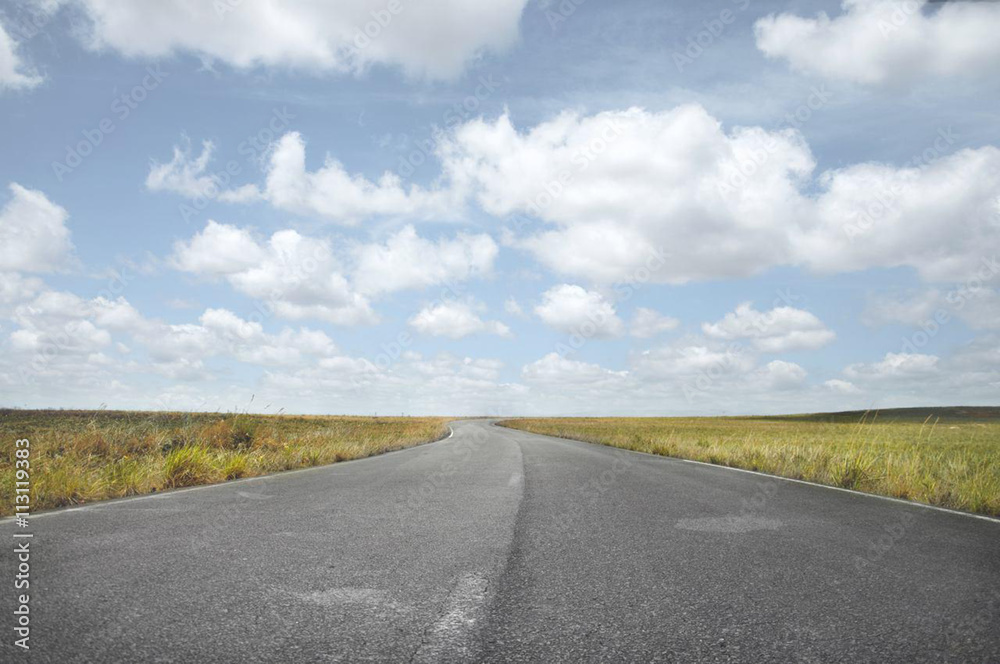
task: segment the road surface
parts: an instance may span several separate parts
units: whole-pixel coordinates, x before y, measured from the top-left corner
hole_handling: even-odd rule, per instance
[[[575,662],[579,661],[838,662],[1000,661],[1000,523],[734,471],[498,428],[485,421],[462,421],[447,440],[360,461],[36,516],[32,521],[30,652],[13,648],[13,587],[4,592],[4,662],[161,662],[394,661]],[[14,577],[14,556],[4,556],[7,579]]]

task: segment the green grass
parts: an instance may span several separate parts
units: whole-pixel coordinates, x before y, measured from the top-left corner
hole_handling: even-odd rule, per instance
[[[762,417],[679,418],[557,418],[517,419],[500,422],[503,426],[549,435],[757,471],[977,513],[1000,516],[1000,408],[941,408]]]
[[[15,492],[14,441],[25,437],[30,440],[30,470],[33,511],[195,485],[206,484],[365,457],[438,439],[448,431],[446,418],[279,416],[206,413],[163,413],[112,411],[37,411],[0,409],[0,438],[9,448],[0,461],[0,505],[3,515],[12,515]]]

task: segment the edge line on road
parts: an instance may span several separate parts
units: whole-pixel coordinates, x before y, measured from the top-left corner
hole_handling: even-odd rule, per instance
[[[503,427],[494,421],[493,426],[563,441],[569,441],[648,456],[660,459],[680,462],[724,470],[734,471],[815,487],[833,490],[864,497],[873,498],[889,501],[904,505],[938,511],[955,515],[974,518],[1000,525],[1000,518],[952,509],[924,503],[834,486],[741,468],[658,454],[575,439],[536,433],[510,427]]]

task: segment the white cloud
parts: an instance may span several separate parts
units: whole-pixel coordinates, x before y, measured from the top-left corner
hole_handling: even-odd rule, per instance
[[[828,389],[836,393],[849,395],[861,393],[861,390],[856,387],[852,382],[839,379],[832,379],[824,381],[823,385]]]
[[[807,372],[800,366],[794,363],[775,359],[756,372],[753,378],[763,389],[784,390],[795,389],[802,386],[807,376]]]
[[[14,272],[0,272],[0,315],[4,316],[9,315],[12,311],[11,307],[34,298],[40,292],[44,289],[44,284],[40,278],[30,277]]]
[[[511,337],[511,332],[506,325],[498,321],[484,321],[476,311],[481,308],[470,302],[447,301],[426,307],[409,320],[409,325],[422,334],[458,339],[471,335],[481,333],[492,334],[503,337]]]
[[[213,141],[203,141],[201,155],[192,159],[190,141],[184,147],[174,146],[172,160],[166,163],[153,162],[145,184],[150,191],[168,191],[180,194],[189,198],[212,198],[218,194],[220,184],[212,174],[207,173],[207,168],[214,149]]]
[[[636,375],[652,380],[680,377],[697,377],[704,376],[714,381],[722,376],[744,374],[753,369],[756,363],[755,357],[744,349],[735,344],[725,345],[712,344],[689,339],[684,339],[668,345],[644,351],[633,357],[633,370]]]
[[[680,283],[696,279],[746,276],[790,259],[790,230],[795,228],[802,211],[798,183],[810,173],[815,163],[801,136],[795,131],[768,132],[758,128],[726,131],[699,105],[686,105],[659,113],[636,108],[582,116],[568,112],[523,132],[515,129],[506,113],[494,122],[475,120],[460,127],[438,149],[452,186],[471,192],[482,207],[493,215],[525,214],[538,217],[552,228],[513,241],[555,272],[601,282],[632,279],[642,275],[657,282]],[[764,145],[771,149],[745,186],[721,190]]]
[[[881,361],[872,363],[856,363],[848,366],[844,372],[849,378],[881,380],[895,378],[917,379],[936,373],[938,369],[939,357],[932,355],[912,353],[890,353],[886,354]]]
[[[354,282],[362,293],[377,294],[444,284],[450,284],[488,275],[498,254],[498,246],[488,234],[472,235],[461,233],[450,239],[442,237],[435,241],[421,238],[412,226],[406,226],[382,243],[360,245],[355,252]]]
[[[247,230],[210,221],[204,230],[188,241],[176,243],[170,262],[176,269],[212,277],[223,277],[237,290],[266,304],[267,309],[280,317],[296,320],[309,318],[325,320],[334,324],[349,325],[374,322],[376,318],[366,297],[353,291],[336,258],[330,240],[304,237],[292,229],[275,232],[265,244],[258,243]]]
[[[18,52],[18,46],[14,39],[7,33],[2,24],[0,24],[0,91],[7,90],[30,89],[40,84],[45,79],[29,71]]]
[[[265,251],[247,230],[209,220],[205,228],[188,241],[177,241],[174,246],[174,252],[169,261],[173,267],[182,271],[217,276],[231,275],[250,268],[258,264],[264,259]]]
[[[918,167],[863,163],[814,175],[814,159],[798,131],[769,132],[759,128],[736,128],[728,132],[700,106],[688,105],[658,113],[635,109],[584,116],[564,114],[522,132],[514,128],[507,114],[492,122],[477,119],[458,128],[438,148],[450,186],[473,197],[488,213],[498,216],[516,214],[538,217],[544,229],[530,234],[507,233],[506,243],[527,250],[554,272],[602,283],[645,281],[668,283],[745,277],[776,266],[804,266],[823,274],[883,267],[911,267],[929,281],[963,279],[1000,245],[1000,150],[992,146],[962,150]],[[940,155],[954,140],[943,135],[933,149]]]
[[[727,340],[750,339],[756,349],[764,352],[775,353],[805,349],[817,349],[831,342],[837,336],[830,330],[813,314],[807,311],[786,306],[778,307],[766,312],[756,311],[749,301],[737,306],[736,310],[725,315],[723,319],[715,323],[703,323],[702,331],[711,338]]]
[[[452,193],[444,189],[425,189],[416,185],[404,186],[398,175],[387,171],[375,182],[361,175],[349,173],[339,161],[327,154],[322,167],[315,171],[307,171],[305,163],[305,142],[298,132],[288,132],[277,141],[270,154],[265,186],[262,192],[249,194],[246,187],[227,197],[231,202],[250,201],[263,197],[276,208],[299,214],[319,217],[339,224],[352,225],[373,217],[391,217],[432,219],[453,216],[455,205]]]
[[[509,315],[520,317],[525,317],[526,315],[521,306],[514,297],[509,297],[505,300],[504,307],[505,312]]]
[[[606,369],[596,364],[570,359],[553,352],[532,363],[525,365],[522,369],[522,377],[527,383],[542,385],[556,385],[561,389],[571,386],[575,388],[599,386],[622,385],[629,372],[617,372]]]
[[[654,310],[640,307],[636,309],[630,325],[630,335],[634,337],[644,339],[656,336],[664,332],[673,330],[677,328],[679,324],[679,320],[671,317],[665,316]]]
[[[429,0],[413,8],[406,2],[387,2],[383,0],[357,0],[305,3],[288,0],[244,0],[238,3],[220,2],[164,3],[157,0],[139,0],[118,4],[103,0],[64,0],[81,8],[91,21],[87,44],[94,49],[113,49],[128,57],[166,57],[185,51],[243,69],[264,66],[338,72],[359,72],[373,65],[400,66],[408,75],[441,78],[456,77],[468,62],[483,52],[503,50],[517,39],[519,18],[527,0],[487,0],[473,4],[450,0]],[[374,37],[365,40],[365,30]]]
[[[925,0],[844,0],[843,13],[831,19],[823,12],[813,19],[785,13],[761,18],[755,25],[757,47],[769,57],[786,59],[795,69],[825,77],[870,85],[900,86],[921,80],[959,77],[978,78],[996,76],[1000,71],[1000,44],[995,37],[1000,28],[1000,5],[989,2],[956,1],[936,4],[934,11]]]
[[[404,184],[392,173],[376,181],[350,174],[332,156],[316,171],[305,170],[305,146],[298,133],[285,134],[272,152],[264,189],[248,185],[219,194],[228,201],[266,199],[275,207],[348,225],[379,217],[421,220],[451,218],[472,199],[491,215],[527,214],[542,220],[540,231],[519,235],[507,230],[503,241],[531,253],[554,272],[602,283],[645,281],[673,283],[748,276],[776,266],[804,266],[822,274],[886,267],[912,267],[930,282],[964,279],[981,264],[984,248],[1000,246],[1000,149],[990,146],[963,150],[914,167],[864,162],[814,175],[812,153],[797,130],[768,132],[760,128],[736,128],[728,132],[699,105],[687,105],[656,114],[636,108],[587,116],[564,114],[521,133],[505,114],[495,121],[472,120],[439,139],[436,151],[444,166],[440,179],[430,188]],[[184,158],[165,166],[161,184],[190,192],[211,188],[212,178],[204,173],[205,152],[197,159]],[[954,140],[942,135],[934,152],[941,155]]]
[[[196,323],[171,324],[144,317],[123,298],[112,300],[97,298],[87,303],[86,315],[103,328],[129,337],[144,348],[158,371],[174,377],[184,376],[189,379],[203,376],[204,362],[212,357],[227,356],[243,363],[262,366],[294,366],[302,363],[306,357],[327,358],[335,356],[338,351],[332,340],[323,332],[306,328],[285,328],[275,335],[267,333],[260,322],[243,319],[227,309],[209,308],[203,312]]]
[[[65,224],[68,217],[66,210],[48,200],[42,192],[25,188],[13,182],[9,187],[12,195],[0,211],[0,270],[41,273],[64,270],[74,259],[70,233]]]
[[[578,334],[586,338],[606,339],[622,336],[625,331],[625,325],[616,314],[614,305],[598,292],[589,291],[577,285],[562,284],[553,287],[542,294],[542,302],[533,309],[537,316],[547,325],[560,332],[568,334]]]
[[[965,281],[981,268],[985,259],[995,255],[1000,243],[1000,148],[988,146],[977,149],[965,149],[923,166],[898,168],[882,164],[866,163],[827,172],[818,179],[824,190],[816,197],[810,224],[795,242],[797,260],[822,273],[835,273],[881,267],[912,266],[926,281]]]
[[[370,297],[408,289],[421,289],[440,284],[454,285],[467,280],[488,275],[498,252],[497,244],[487,235],[458,234],[431,240],[420,237],[412,226],[404,227],[381,243],[335,245],[331,239],[305,236],[292,229],[277,231],[265,242],[258,241],[249,230],[209,220],[204,229],[188,240],[177,242],[168,261],[175,269],[213,278],[223,278],[239,291],[266,304],[267,311],[288,319],[321,319],[335,324],[350,325],[376,322],[377,318],[370,305]]]
[[[1000,339],[993,333],[976,338],[947,355],[941,356],[912,352],[888,353],[880,361],[850,364],[842,372],[857,389],[882,407],[925,405],[929,404],[952,405],[956,403],[990,405],[995,403],[1000,383]]]

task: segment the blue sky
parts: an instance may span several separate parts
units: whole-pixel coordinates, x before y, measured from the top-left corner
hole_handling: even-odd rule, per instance
[[[325,413],[717,414],[808,411],[910,405],[995,403],[1000,385],[1000,298],[995,258],[1000,248],[1000,93],[999,6],[989,3],[837,2],[636,2],[491,0],[478,4],[360,0],[326,8],[297,2],[125,3],[71,0],[0,4],[0,104],[6,120],[0,163],[1,394],[4,405],[221,410],[243,408]]]

